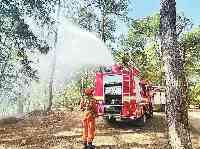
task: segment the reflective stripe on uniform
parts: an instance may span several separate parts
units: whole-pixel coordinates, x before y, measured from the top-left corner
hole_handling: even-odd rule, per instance
[[[97,100],[103,100],[103,96],[95,96],[93,97]]]

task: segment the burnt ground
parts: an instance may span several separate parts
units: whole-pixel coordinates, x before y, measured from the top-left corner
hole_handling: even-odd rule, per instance
[[[0,149],[64,149],[82,149],[81,136],[81,117],[80,112],[71,112],[67,111],[63,112],[59,111],[55,111],[47,114],[47,115],[42,113],[34,112],[27,117],[21,120],[17,120],[13,118],[1,121],[0,124]],[[97,119],[97,134],[95,138],[94,143],[97,149],[160,149],[164,149],[167,143],[166,128],[165,116],[164,113],[155,113],[153,118],[148,120],[145,126],[141,127],[137,126],[135,122],[126,122],[108,123],[104,121],[101,117]],[[200,112],[190,112],[190,116],[191,128],[193,147],[196,149],[200,148]]]

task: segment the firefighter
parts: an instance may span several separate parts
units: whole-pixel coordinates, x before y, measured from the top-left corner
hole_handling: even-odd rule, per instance
[[[81,99],[80,106],[80,108],[83,112],[84,113],[82,121],[83,129],[83,136],[84,148],[87,149],[92,149],[95,147],[92,144],[92,142],[95,136],[95,119],[97,116],[97,112],[96,101],[93,97],[94,91],[94,89],[90,88],[84,90],[85,98]]]

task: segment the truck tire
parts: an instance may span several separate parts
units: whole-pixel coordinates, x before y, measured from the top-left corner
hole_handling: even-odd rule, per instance
[[[146,114],[142,115],[142,117],[138,118],[137,121],[138,126],[144,126],[146,124],[147,118]]]
[[[149,107],[147,111],[146,112],[147,118],[152,118],[153,116],[153,109],[152,105],[149,105]]]
[[[154,117],[153,116],[153,106],[151,104],[150,109],[150,118]]]

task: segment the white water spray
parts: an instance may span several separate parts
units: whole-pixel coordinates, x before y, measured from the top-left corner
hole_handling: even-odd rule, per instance
[[[104,65],[113,64],[113,61],[111,53],[107,48],[103,42],[95,36],[95,34],[82,30],[68,21],[62,21],[58,28],[58,39],[56,52],[56,63],[54,79],[55,85],[58,86],[62,84],[65,80],[70,78],[74,71],[75,71],[82,66],[87,65]],[[53,55],[51,51],[49,54],[40,58],[40,67],[39,71],[40,73],[40,77],[43,81],[45,79],[49,79],[50,71],[52,68],[50,67],[53,60]]]
[[[111,52],[101,40],[93,33],[82,30],[77,26],[73,24],[66,20],[62,19],[62,23],[59,24],[58,29],[58,39],[55,51],[56,57],[56,61],[53,85],[53,89],[54,93],[61,91],[65,88],[67,80],[71,79],[78,69],[84,66],[90,65],[109,65],[114,63],[112,57]],[[39,59],[39,74],[40,82],[39,84],[35,83],[32,85],[31,94],[32,98],[37,98],[38,100],[46,100],[45,97],[48,98],[48,85],[52,68],[52,62],[54,58],[52,49],[47,55],[41,55]],[[38,99],[39,98],[44,98],[42,99]]]

